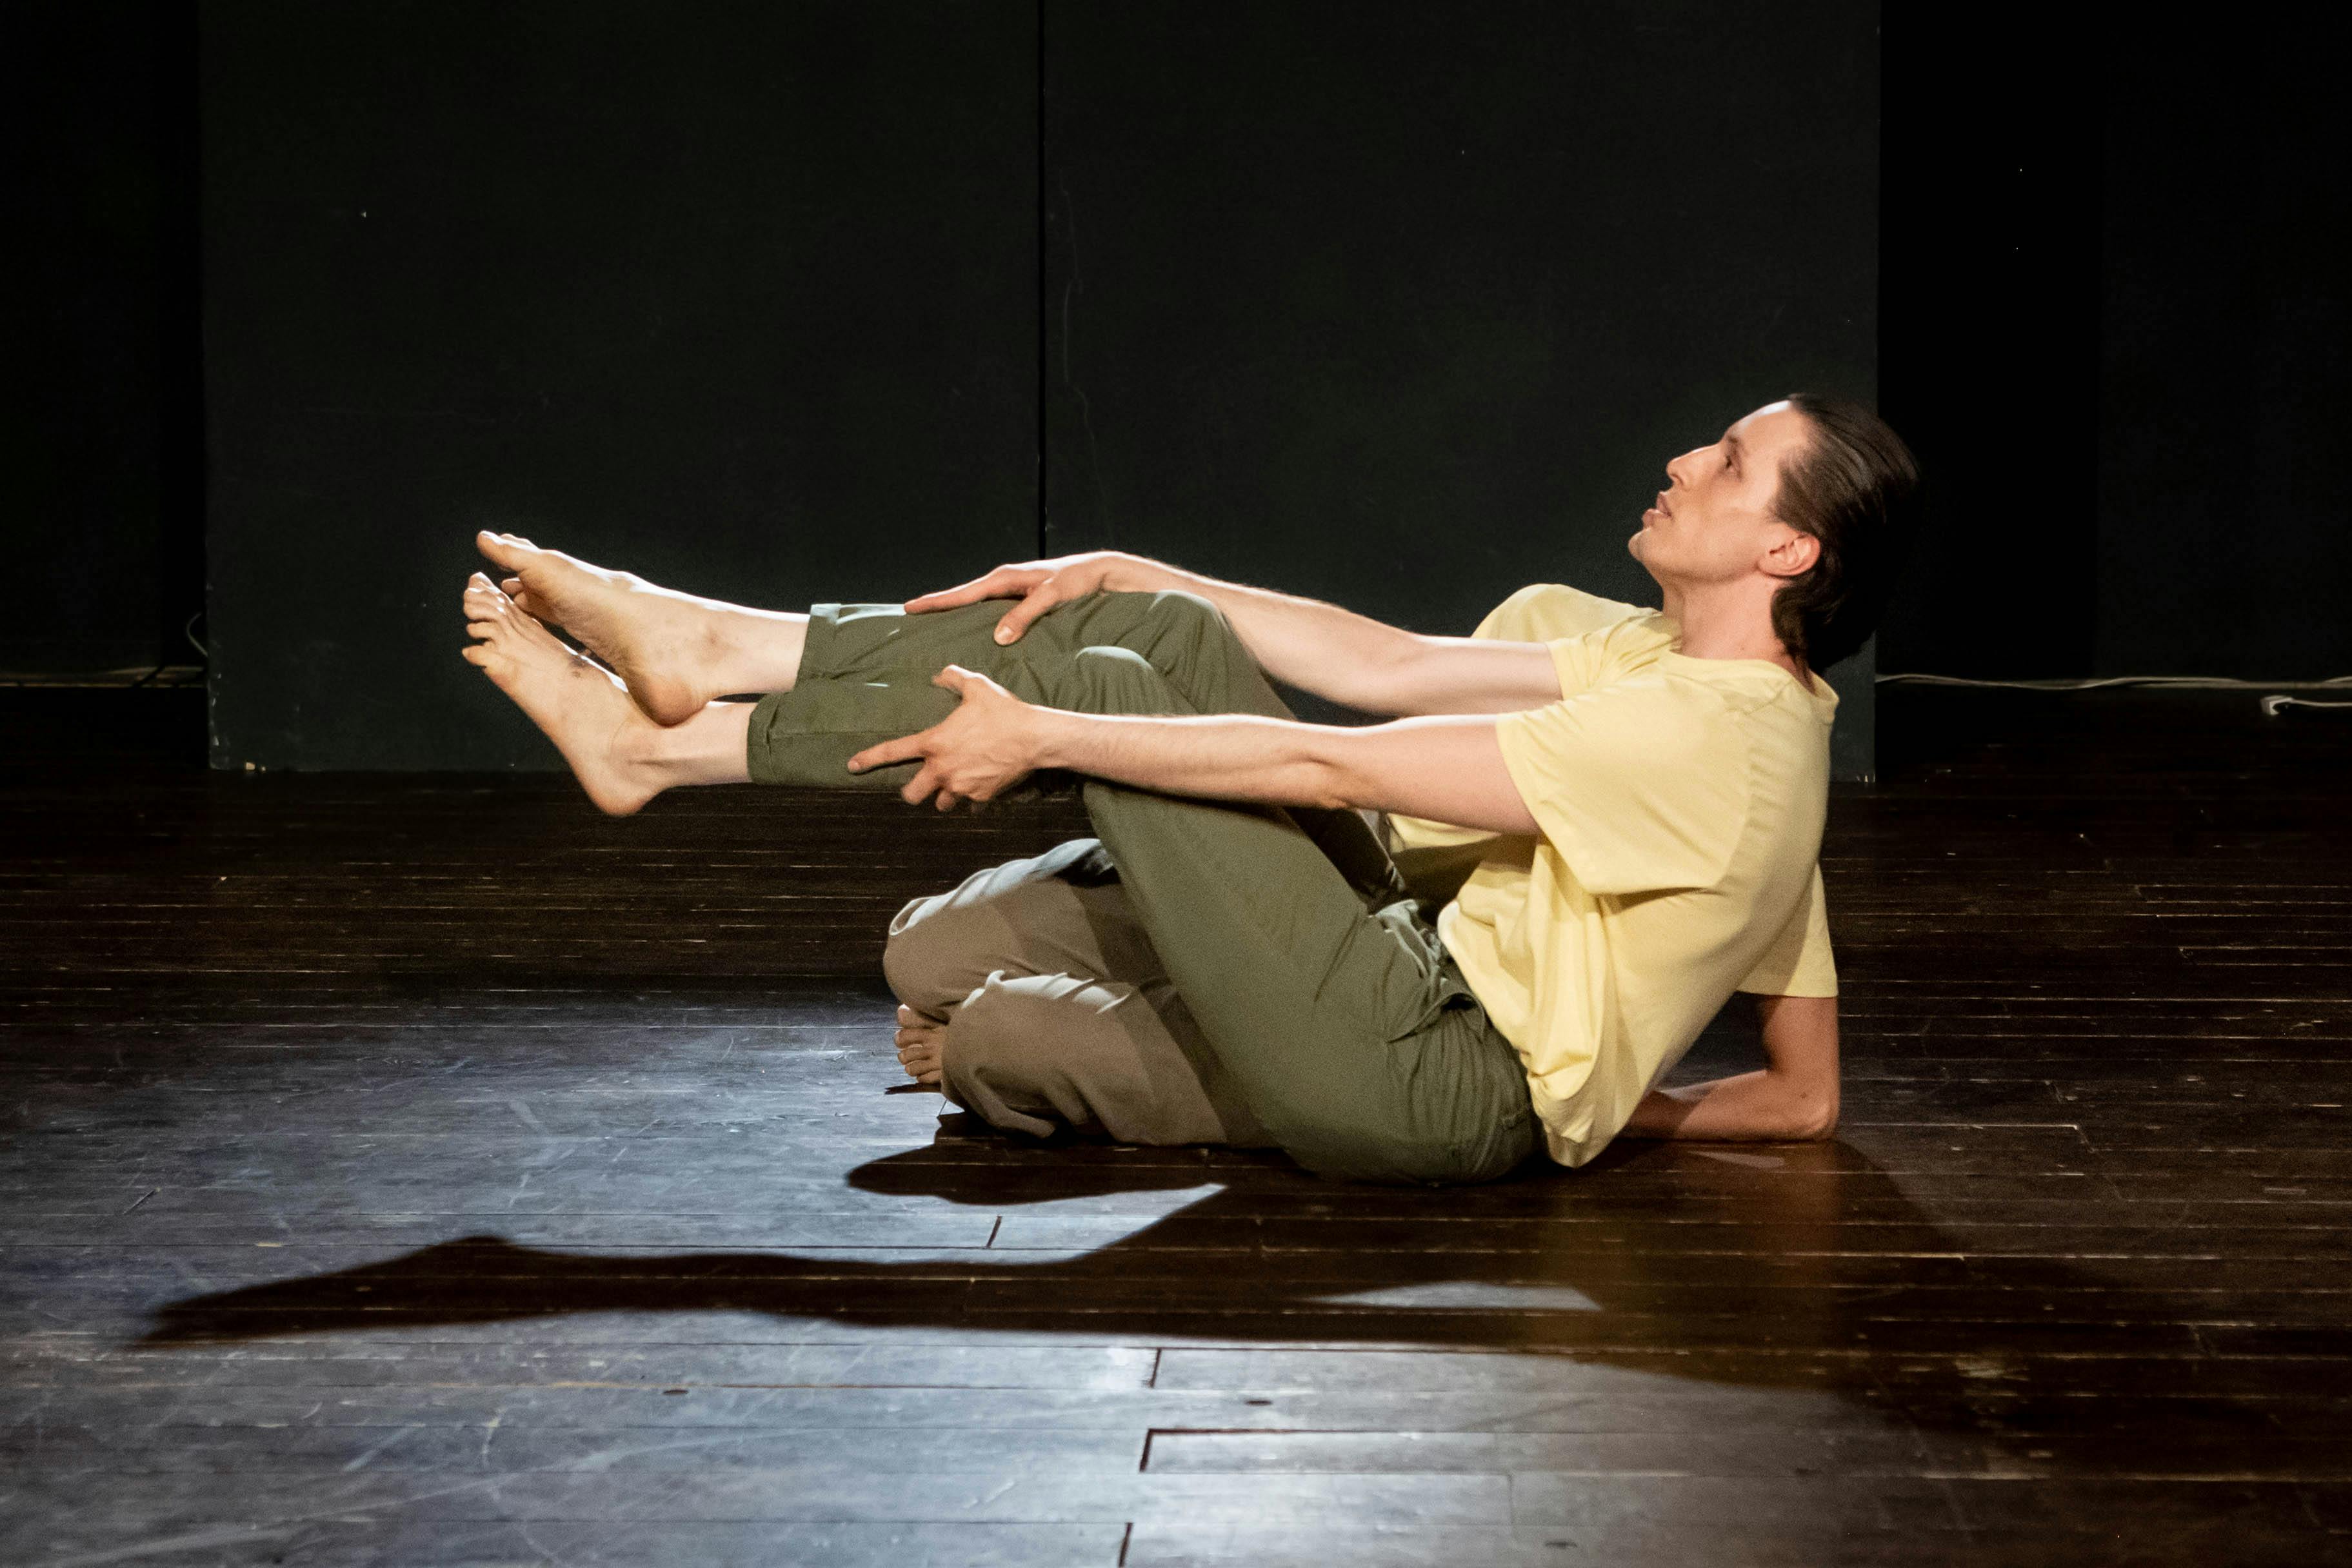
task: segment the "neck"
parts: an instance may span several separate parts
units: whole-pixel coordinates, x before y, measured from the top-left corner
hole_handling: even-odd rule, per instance
[[[1811,675],[1802,661],[1790,653],[1772,629],[1770,620],[1771,594],[1780,585],[1771,580],[1757,578],[1737,582],[1688,586],[1664,584],[1663,612],[1678,622],[1682,634],[1680,652],[1688,658],[1722,660],[1759,660],[1780,665],[1810,689]]]

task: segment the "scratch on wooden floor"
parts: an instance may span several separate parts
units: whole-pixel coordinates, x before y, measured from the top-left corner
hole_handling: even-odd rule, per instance
[[[413,1425],[401,1427],[391,1435],[355,1458],[342,1467],[343,1473],[352,1473],[365,1468],[383,1453],[419,1428]]]

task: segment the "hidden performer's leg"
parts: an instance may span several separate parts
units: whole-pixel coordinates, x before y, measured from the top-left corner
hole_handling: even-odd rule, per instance
[[[1056,607],[1008,648],[993,641],[1003,606],[991,601],[910,617],[894,604],[821,604],[812,608],[795,686],[762,698],[750,721],[748,769],[755,781],[767,784],[898,789],[917,770],[911,762],[850,776],[846,759],[869,746],[925,728],[945,718],[959,699],[931,683],[939,669],[952,663],[988,675],[1027,702],[1084,710],[1094,688],[1071,678],[1080,653],[1112,647],[1136,656],[1188,712],[1292,716],[1221,611],[1199,595],[1172,591],[1097,594]],[[1301,809],[1290,818],[1328,857],[1368,907],[1379,907],[1406,894],[1387,852],[1356,812]]]
[[[1005,606],[995,601],[910,616],[895,604],[816,604],[809,614],[803,658],[793,687],[761,698],[751,722],[750,769],[754,781],[766,784],[898,789],[913,776],[913,763],[849,775],[846,760],[869,746],[929,727],[954,710],[958,697],[932,684],[939,670],[952,663],[989,676],[1028,703],[1063,706],[1069,699],[1068,675],[1076,654],[1087,647],[1123,647],[1149,663],[1199,711],[1289,716],[1271,685],[1214,607],[1192,594],[1164,591],[1095,594],[1057,607],[1007,648],[993,640]]]

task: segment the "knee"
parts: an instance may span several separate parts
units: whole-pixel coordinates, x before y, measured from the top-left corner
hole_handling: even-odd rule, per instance
[[[1140,653],[1160,673],[1186,706],[1158,711],[1253,713],[1283,717],[1291,716],[1223,612],[1205,597],[1179,590],[1167,590],[1137,598],[1148,600],[1128,632],[1118,640],[1122,646]]]
[[[1143,653],[1119,645],[1097,645],[1080,649],[1069,664],[1070,676],[1075,687],[1067,704],[1079,711],[1107,714],[1184,714],[1192,712],[1166,676]]]
[[[1034,1056],[1041,1043],[1054,1038],[1064,1009],[1024,985],[1009,984],[1003,973],[992,973],[958,999],[960,1004],[948,1028],[946,1051],[960,1069],[968,1071],[1024,1062]]]
[[[1068,841],[1045,853],[976,871],[954,890],[908,902],[890,923],[883,955],[883,974],[902,1003],[936,1019],[959,1005],[994,971],[1029,972],[1044,956],[1056,958],[1083,945],[1095,927],[1079,886],[1096,886],[1116,878],[1097,840],[1087,838]]]
[[[942,1087],[949,1097],[993,1124],[1044,1135],[1057,1126],[1099,1131],[1102,1120],[1094,1101],[1108,1092],[1114,1101],[1134,1095],[1118,1061],[1069,1050],[1075,986],[1064,977],[1008,978],[1000,973],[989,976],[955,1010],[944,1032],[941,1053]]]
[[[1238,636],[1223,612],[1205,597],[1179,589],[1154,591],[1143,619],[1152,648],[1167,653],[1180,652],[1195,657],[1213,650],[1221,652],[1240,646]]]
[[[893,921],[882,956],[886,981],[900,1003],[931,1018],[941,1018],[964,1000],[979,982],[971,956],[974,946],[968,913],[949,906],[946,895],[911,902]]]
[[[1232,627],[1222,611],[1210,599],[1186,591],[1171,589],[1154,591],[1148,619],[1161,627],[1209,635],[1229,634]]]

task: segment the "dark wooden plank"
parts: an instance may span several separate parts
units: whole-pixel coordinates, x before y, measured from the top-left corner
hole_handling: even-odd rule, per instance
[[[2352,857],[2337,804],[2352,744],[2340,727],[2263,726],[2211,695],[1984,695],[1889,689],[1883,783],[1838,790],[1823,860],[1841,962],[1849,1087],[1837,1144],[1723,1149],[1625,1145],[1591,1168],[1449,1193],[1347,1187],[1306,1177],[1276,1155],[1004,1141],[898,1084],[873,955],[898,902],[1084,829],[1067,801],[942,822],[851,792],[775,805],[755,789],[671,796],[632,822],[601,820],[560,779],[212,777],[142,752],[150,692],[60,730],[1,697],[0,915],[0,1443],[13,1560],[766,1561],[784,1536],[807,1562],[1947,1563],[2326,1562],[2352,1534],[2343,1404],[2351,1394]],[[1753,1019],[1730,1009],[1678,1072],[1732,1071],[1754,1058]]]

